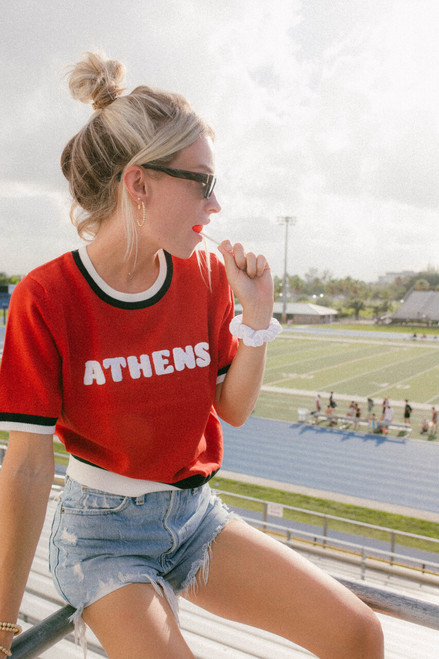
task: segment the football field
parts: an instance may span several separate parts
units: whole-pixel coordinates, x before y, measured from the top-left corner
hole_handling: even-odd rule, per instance
[[[318,337],[311,335],[290,335],[285,331],[269,348],[264,384],[272,386],[309,392],[333,392],[351,397],[370,397],[378,400],[387,396],[394,401],[401,401],[407,398],[412,402],[429,405],[439,404],[439,342],[430,337],[428,341],[390,340],[381,334],[378,338]]]
[[[346,414],[351,399],[360,403],[363,419],[368,417],[366,398],[370,396],[375,401],[374,411],[379,418],[383,397],[388,396],[395,412],[395,421],[403,422],[403,400],[408,399],[413,409],[411,437],[436,439],[420,434],[421,421],[425,417],[430,421],[432,405],[439,406],[439,340],[430,335],[427,339],[412,340],[405,334],[401,338],[377,332],[342,334],[336,331],[319,334],[316,330],[304,331],[293,331],[285,330],[276,340],[268,345],[267,362],[263,386],[255,411],[256,415],[268,418],[297,421],[300,406],[313,411],[315,394],[320,392],[323,410],[327,404],[329,392],[334,391],[339,413]]]

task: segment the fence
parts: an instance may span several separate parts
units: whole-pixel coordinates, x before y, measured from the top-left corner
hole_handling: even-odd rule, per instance
[[[353,592],[369,606],[378,611],[407,622],[413,623],[439,631],[439,605],[372,586],[360,581],[338,578],[339,581]],[[74,611],[73,607],[65,606],[38,624],[24,632],[14,640],[12,647],[14,659],[34,659],[61,640],[72,631],[72,624],[68,621]],[[311,543],[319,543],[322,550],[326,551],[329,546],[337,542],[343,545],[345,551],[359,551],[364,557],[369,549],[364,545],[335,540],[328,536],[328,530],[332,521],[350,521],[338,517],[292,507],[283,506],[294,511],[305,512],[319,518],[322,528],[322,533],[317,534],[304,531],[299,532]],[[286,542],[292,543],[294,535],[298,533],[296,529],[271,522],[269,518],[271,502],[256,499],[230,493],[223,493],[229,496],[260,503],[262,511],[260,520],[248,519],[250,523],[258,525],[266,530],[270,529],[278,533],[284,533]],[[402,558],[395,550],[395,539],[391,539],[389,549],[380,553],[387,554],[388,563],[393,563]],[[414,535],[387,529],[383,530],[400,535],[407,535],[413,538],[426,538]],[[353,524],[382,530],[384,528],[355,522]],[[431,562],[428,568],[439,568],[439,564]],[[0,445],[0,464],[3,453]],[[439,542],[431,538],[427,539],[433,542]],[[378,549],[369,548],[376,553]]]
[[[404,596],[360,583],[345,579],[338,579],[338,581],[347,587],[368,605],[375,610],[398,618],[405,621],[421,625],[432,629],[439,630],[439,606],[414,598]],[[39,624],[20,635],[12,644],[13,659],[35,659],[43,652],[54,645],[71,631],[73,626],[68,620],[74,611],[73,607],[65,606]]]
[[[361,559],[362,571],[362,578],[364,578],[367,558],[375,558],[383,564],[390,566],[397,565],[434,575],[439,577],[439,539],[362,522],[287,505],[282,505],[239,494],[217,490],[223,497],[227,497],[229,505],[232,498],[261,506],[260,520],[244,515],[245,520],[266,530],[270,529],[276,533],[284,535],[287,542],[291,544],[294,538],[302,539],[306,542],[324,549],[332,548],[358,555]],[[269,520],[271,508],[275,517],[284,515],[286,511],[315,520],[316,527],[321,528],[321,533],[303,530],[294,525],[294,520],[289,518],[290,526],[280,522],[276,523]],[[397,552],[398,539],[410,540],[415,543],[430,544],[432,556],[438,555],[437,561],[412,554]],[[366,539],[357,532],[361,529],[388,536],[388,549],[382,549],[366,544]],[[331,524],[342,524],[348,528],[352,528],[352,535],[360,536],[358,542],[330,536]],[[385,540],[380,540],[382,544],[386,544]]]

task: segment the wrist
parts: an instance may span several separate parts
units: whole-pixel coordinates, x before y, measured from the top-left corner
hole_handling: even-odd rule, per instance
[[[0,631],[0,648],[3,648],[0,652],[0,659],[4,659],[4,657],[9,656],[5,653],[10,650],[14,636],[14,634],[12,633],[2,631],[1,633]]]
[[[234,317],[230,323],[229,327],[230,333],[243,341],[244,345],[254,347],[259,347],[268,342],[274,340],[279,332],[283,330],[277,319],[271,318],[267,325],[259,330],[244,324],[242,314]]]
[[[254,330],[264,330],[268,328],[272,319],[272,309],[255,308],[253,309],[245,308],[247,309],[243,309],[242,316],[242,323],[247,326]]]

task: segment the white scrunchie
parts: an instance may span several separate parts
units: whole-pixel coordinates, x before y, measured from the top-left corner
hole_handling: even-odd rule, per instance
[[[255,330],[242,323],[243,316],[241,314],[234,317],[231,321],[229,327],[230,333],[242,340],[245,345],[253,347],[260,347],[264,342],[269,342],[275,339],[278,333],[282,332],[282,327],[278,321],[274,318],[272,318],[267,329]]]

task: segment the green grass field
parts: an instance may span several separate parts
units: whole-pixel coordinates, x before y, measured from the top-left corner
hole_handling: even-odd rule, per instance
[[[390,339],[382,332],[370,333],[370,338],[333,335],[318,336],[304,333],[291,335],[286,332],[269,345],[264,387],[276,387],[275,391],[262,390],[255,413],[261,416],[292,421],[297,421],[297,408],[302,407],[313,410],[316,391],[322,395],[322,405],[326,405],[328,393],[334,390],[339,413],[346,413],[350,401],[370,397],[375,401],[374,412],[379,416],[382,399],[388,395],[395,411],[395,421],[403,421],[403,400],[408,398],[413,408],[412,421],[413,428],[412,437],[420,437],[420,425],[423,417],[431,418],[431,406],[439,404],[439,341],[416,341]],[[367,406],[360,402],[363,417],[367,417]]]

